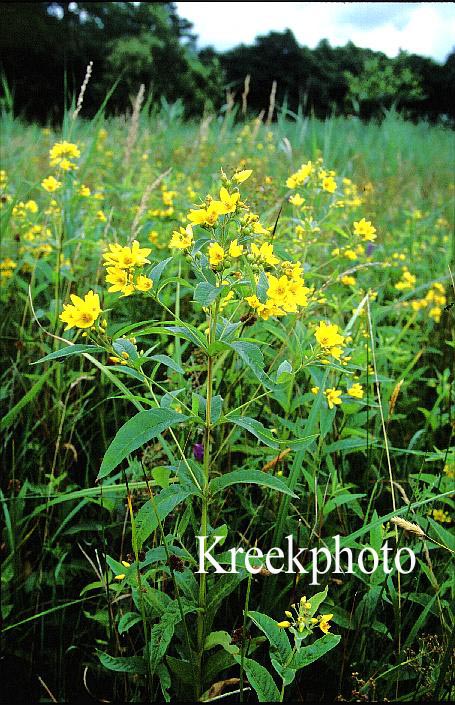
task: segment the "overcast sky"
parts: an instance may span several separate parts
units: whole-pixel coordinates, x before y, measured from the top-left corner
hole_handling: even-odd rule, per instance
[[[394,57],[400,49],[433,58],[443,62],[455,45],[455,4],[438,2],[407,3],[387,2],[346,2],[177,2],[178,14],[193,22],[199,48],[211,45],[221,51],[243,43],[252,43],[257,35],[291,28],[299,44],[314,48],[322,38],[327,38],[332,46],[341,46],[351,39],[358,46],[380,51]]]

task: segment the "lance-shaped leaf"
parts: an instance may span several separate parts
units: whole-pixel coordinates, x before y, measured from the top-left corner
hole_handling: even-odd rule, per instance
[[[297,496],[290,490],[284,481],[279,478],[264,472],[257,470],[237,470],[211,480],[209,487],[212,493],[215,494],[223,490],[229,486],[243,483],[250,484],[254,484],[273,489],[293,497]]]
[[[243,428],[253,435],[266,445],[277,450],[279,448],[279,444],[270,431],[266,429],[262,423],[250,417],[237,415],[227,415],[225,419]]]
[[[239,340],[234,342],[226,344],[237,353],[242,360],[251,370],[256,377],[268,390],[275,390],[275,385],[265,372],[264,369],[264,363],[262,351],[260,349],[256,344],[241,340]]]
[[[84,353],[106,352],[104,348],[96,345],[74,344],[53,352],[38,360],[32,363],[33,365],[52,360],[60,359]]]
[[[310,645],[301,647],[297,652],[289,665],[293,669],[298,670],[310,664],[319,659],[338,644],[341,638],[339,635],[327,634]]]
[[[188,417],[172,410],[159,408],[139,412],[125,423],[119,430],[105,453],[97,479],[101,479],[109,475],[129,454],[160,434],[167,429],[185,421]]]

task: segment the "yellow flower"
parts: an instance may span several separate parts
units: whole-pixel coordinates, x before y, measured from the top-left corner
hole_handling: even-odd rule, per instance
[[[64,171],[69,171],[78,169],[77,165],[65,158],[64,158],[60,160],[59,164],[59,168],[63,170]]]
[[[33,200],[30,200],[25,203],[25,209],[31,212],[32,213],[37,213],[38,211],[38,207],[37,203]]]
[[[146,276],[141,274],[137,278],[135,284],[135,289],[139,291],[145,292],[150,290],[153,286],[153,280]]]
[[[352,397],[360,399],[362,399],[364,395],[364,391],[362,387],[359,383],[355,383],[348,389],[347,390],[347,394]]]
[[[209,262],[212,267],[216,267],[223,261],[225,257],[225,253],[223,248],[219,244],[215,242],[210,244],[208,248]]]
[[[193,232],[191,224],[188,224],[186,228],[180,227],[178,231],[173,231],[171,240],[169,243],[170,248],[182,249],[186,249],[190,247],[193,243],[194,239]]]
[[[130,283],[128,274],[125,269],[121,269],[117,267],[108,267],[107,272],[106,281],[113,285],[107,290],[110,292],[123,292],[125,288]]]
[[[319,626],[321,630],[325,634],[327,634],[331,627],[329,623],[329,621],[333,618],[333,614],[328,614],[320,616]]]
[[[102,311],[100,307],[99,295],[90,290],[83,299],[74,294],[70,297],[73,305],[64,305],[64,309],[59,318],[67,325],[65,331],[75,327],[84,329],[92,327]]]
[[[134,240],[131,247],[114,244],[109,245],[110,252],[102,254],[105,261],[104,265],[117,267],[123,269],[128,269],[134,267],[139,267],[151,262],[147,258],[151,251],[151,248],[141,248],[138,241]]]
[[[48,176],[50,177],[46,177],[41,183],[41,186],[48,192],[53,192],[57,190],[61,187],[61,182],[60,182],[52,176]]]
[[[297,207],[301,206],[304,203],[305,199],[299,194],[297,193],[290,196],[289,201],[291,204]]]
[[[328,324],[323,321],[320,321],[319,325],[314,334],[318,343],[324,348],[328,349],[339,346],[344,344],[344,337],[339,332],[339,327],[335,324]]]
[[[220,210],[221,213],[226,214],[235,212],[240,196],[239,192],[235,192],[230,195],[225,187],[221,187],[219,195],[220,195],[220,201],[223,207],[223,210]],[[217,207],[221,209],[221,205]],[[214,203],[217,204],[216,200]]]
[[[114,577],[115,580],[121,581],[126,577],[125,574],[121,573],[123,574],[119,574]]]
[[[337,185],[335,179],[331,176],[325,176],[322,180],[322,189],[328,192],[333,194],[337,187]]]
[[[315,395],[317,395],[319,392],[320,388],[318,386],[314,386],[311,388],[311,392]]]
[[[291,625],[291,623],[289,621],[285,620],[281,622],[276,623],[278,624],[276,625],[281,628],[285,628],[285,629],[290,627]]]
[[[13,269],[17,267],[17,263],[10,258],[8,258],[10,257],[6,258],[0,262],[0,270],[6,270]]]
[[[254,257],[259,260],[271,266],[278,264],[279,260],[273,253],[273,245],[268,243],[263,243],[259,248],[255,243],[251,243],[251,251]]]
[[[329,409],[333,409],[335,405],[339,405],[342,404],[341,395],[342,391],[334,388],[329,388],[324,392],[327,398]]]
[[[96,214],[96,217],[98,221],[102,222],[106,222],[107,220],[107,219],[103,211],[102,210],[98,210]]]
[[[252,174],[252,170],[242,170],[233,175],[233,180],[238,183],[242,183],[248,179],[251,175]]]
[[[258,221],[257,221],[252,224],[253,232],[254,234],[261,235],[269,235],[269,231],[263,227],[263,225]]]
[[[433,509],[432,514],[434,520],[440,523],[450,523],[453,521],[452,520],[448,513],[440,509]]]
[[[243,253],[244,248],[243,245],[239,245],[237,239],[235,239],[230,243],[229,250],[229,256],[233,258],[235,258],[240,257]]]
[[[195,224],[214,226],[218,218],[224,212],[224,205],[219,201],[212,201],[206,209],[191,210],[187,216],[190,221]]]
[[[340,278],[341,283],[347,286],[353,286],[357,283],[355,277],[347,275],[345,275]]]
[[[132,565],[130,563],[124,560],[121,561],[122,565],[126,568],[128,568]]]
[[[376,230],[370,221],[366,221],[364,217],[360,221],[354,222],[354,234],[362,237],[366,241],[374,241],[376,238]]]
[[[72,159],[76,159],[80,157],[80,152],[78,148],[75,144],[64,141],[63,142],[55,144],[51,149],[49,154],[51,166],[62,166],[62,161]]]
[[[90,188],[88,186],[81,184],[78,190],[79,195],[85,197],[89,197],[91,194]]]

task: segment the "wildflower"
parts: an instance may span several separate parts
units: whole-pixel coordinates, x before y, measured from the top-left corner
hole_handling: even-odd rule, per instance
[[[99,295],[90,290],[83,299],[74,294],[70,297],[73,305],[64,304],[64,309],[58,318],[67,324],[65,330],[68,330],[74,327],[83,328],[81,329],[89,328],[93,325],[101,313]]]
[[[317,395],[318,394],[320,389],[319,386],[314,386],[311,388],[311,392],[315,395]]]
[[[362,387],[359,383],[354,383],[351,387],[347,389],[347,394],[352,397],[360,399],[362,399],[364,395],[364,391]]]
[[[72,159],[76,159],[80,157],[80,152],[78,148],[75,144],[64,141],[63,142],[55,144],[51,149],[49,154],[51,166],[58,166],[62,167],[62,162],[67,166],[68,162],[74,169],[74,165],[68,160]]]
[[[333,194],[337,187],[337,185],[335,179],[331,176],[325,176],[322,180],[322,189],[328,192]]]
[[[194,239],[193,232],[191,224],[187,224],[186,228],[180,227],[178,231],[173,231],[171,240],[169,244],[169,248],[184,249],[188,249],[193,243]]]
[[[313,170],[313,165],[310,160],[307,164],[303,164],[298,171],[293,174],[287,179],[286,184],[287,188],[295,188],[304,182],[311,174]]]
[[[203,461],[204,453],[204,448],[203,443],[195,443],[193,446],[193,453],[194,457],[198,462],[202,462]]]
[[[355,277],[349,275],[345,275],[340,278],[341,283],[347,286],[353,286],[357,283]]]
[[[6,270],[13,269],[17,267],[17,263],[15,261],[8,257],[9,258],[6,258],[0,262],[0,270]]]
[[[254,234],[261,235],[269,235],[269,231],[263,227],[263,225],[258,221],[257,221],[252,224],[253,232]]]
[[[214,226],[219,217],[223,211],[223,204],[218,201],[212,201],[206,209],[190,210],[187,218],[194,224]]]
[[[324,391],[327,398],[329,409],[333,409],[335,405],[341,405],[342,403],[341,397],[342,391],[334,388],[330,388]]]
[[[259,248],[255,243],[251,243],[251,252],[254,258],[259,260],[266,264],[272,266],[278,264],[279,260],[273,253],[273,245],[268,243],[263,243]]]
[[[141,248],[138,241],[134,240],[131,247],[125,246],[123,247],[118,244],[113,244],[109,245],[110,252],[102,254],[105,261],[105,266],[114,266],[122,269],[126,269],[134,267],[138,267],[151,262],[147,258],[151,251],[151,248]]]
[[[222,207],[221,213],[226,214],[235,212],[240,196],[239,192],[235,192],[230,195],[225,187],[222,187],[219,194]],[[221,205],[217,207],[221,209]]]
[[[252,170],[242,170],[234,174],[233,179],[236,183],[242,183],[248,179],[251,175],[252,174]]]
[[[329,349],[339,346],[344,344],[345,338],[339,332],[339,327],[335,324],[328,324],[320,320],[319,325],[314,334],[318,343],[320,344],[322,348]]]
[[[235,239],[230,243],[229,250],[229,256],[233,258],[236,258],[242,255],[244,249],[243,245],[239,245],[237,239]]]
[[[212,267],[216,267],[221,264],[225,257],[225,253],[223,248],[219,244],[215,242],[210,244],[208,248],[209,262]]]
[[[137,278],[134,286],[136,290],[144,292],[149,291],[153,286],[153,280],[148,277],[144,275],[140,274]]]
[[[115,580],[121,581],[126,577],[124,573],[122,573],[115,576],[114,577]]]
[[[440,523],[450,523],[453,521],[452,520],[448,513],[440,509],[433,509],[432,514],[434,520]]]
[[[404,267],[401,280],[394,285],[397,290],[404,290],[413,288],[416,282],[416,276],[412,274],[407,268]]]
[[[281,622],[276,623],[278,624],[276,625],[281,628],[285,628],[285,629],[290,627],[291,626],[291,622],[285,620]]]
[[[90,188],[88,186],[81,184],[78,190],[78,194],[83,197],[89,197],[91,194]]]
[[[98,210],[96,214],[96,217],[98,221],[102,222],[106,222],[107,220],[106,216],[102,210]]]
[[[40,185],[46,190],[46,191],[51,193],[57,190],[61,187],[61,182],[60,182],[52,176],[51,176],[44,178]]]
[[[328,622],[333,618],[333,614],[325,614],[320,617],[319,626],[319,627],[324,634],[327,634],[331,626]]]
[[[376,238],[376,230],[370,221],[366,221],[364,217],[359,221],[354,222],[354,234],[362,237],[366,241],[374,241]]]
[[[304,203],[305,199],[299,194],[297,193],[290,196],[289,201],[291,204],[297,207],[301,206]]]
[[[443,471],[447,476],[447,477],[452,479],[455,478],[455,462],[449,462],[444,466]]]

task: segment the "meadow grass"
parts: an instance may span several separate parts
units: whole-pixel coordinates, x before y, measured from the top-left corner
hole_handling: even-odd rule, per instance
[[[453,310],[454,134],[445,128],[406,122],[391,111],[380,124],[338,117],[322,121],[282,111],[270,126],[252,118],[239,123],[234,111],[188,123],[170,105],[160,111],[138,105],[135,117],[105,118],[101,111],[91,123],[67,112],[61,131],[25,124],[5,113],[2,124],[2,339],[3,461],[2,607],[11,699],[23,697],[22,687],[42,702],[91,696],[122,701],[212,698],[233,690],[230,702],[293,699],[448,700],[453,638],[452,524],[454,459]],[[290,533],[300,546],[329,546],[337,533],[349,547],[379,547],[384,540],[414,549],[418,563],[413,575],[325,575],[320,592],[303,576],[249,575],[242,564],[237,577],[195,575],[195,535],[225,535],[227,547],[279,546]],[[123,267],[136,290],[107,292],[103,256],[114,242],[127,249],[138,240],[148,262]],[[216,200],[222,186],[246,203],[218,214],[212,226],[194,223],[188,246],[168,246],[208,194]],[[100,296],[102,312],[65,332],[60,315],[74,293],[83,298],[90,289]],[[49,162],[50,149],[64,140],[78,148],[74,171]],[[279,628],[285,612],[302,598],[298,624]],[[421,528],[424,538],[389,521],[397,515]],[[307,178],[294,185],[287,179],[311,160]],[[255,256],[252,244],[272,243],[273,255]],[[112,440],[125,423],[128,441],[121,450]],[[41,185],[52,174],[62,185],[52,193]],[[331,343],[321,343],[320,324],[330,324]],[[354,225],[364,217],[369,224],[363,237]],[[149,289],[137,288],[140,276],[154,280]],[[314,657],[308,658],[303,639],[313,644]],[[284,293],[271,295],[280,277]],[[253,170],[244,182],[233,175]],[[244,251],[229,250],[234,238]],[[68,344],[84,345],[76,356]],[[130,438],[146,433],[139,445]],[[323,615],[332,615],[328,632]]]

